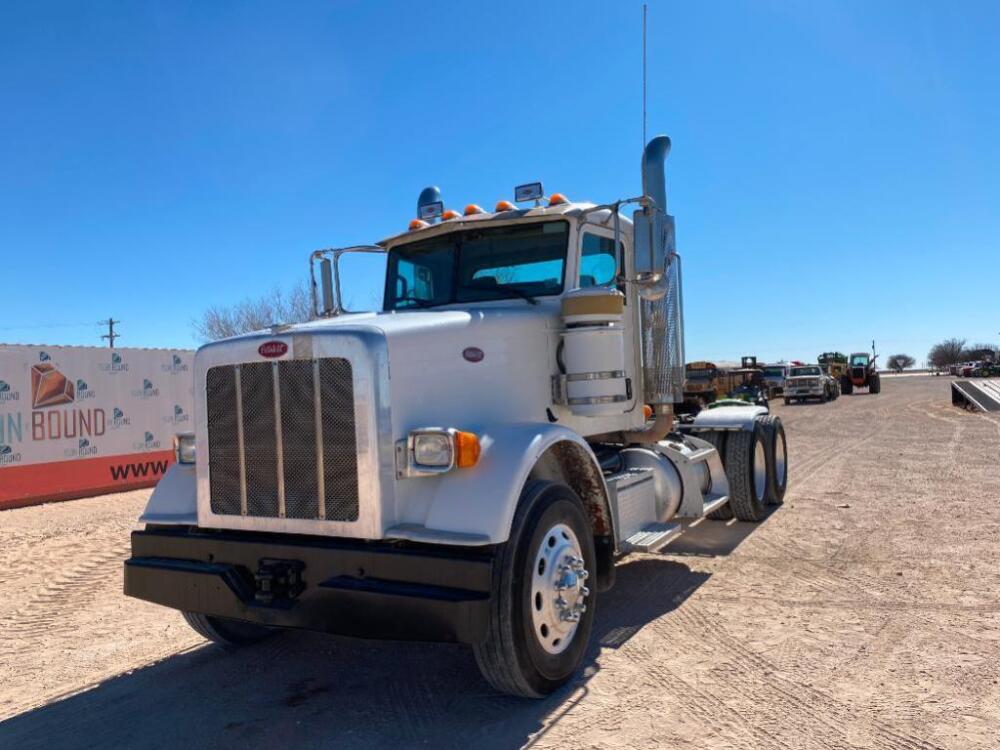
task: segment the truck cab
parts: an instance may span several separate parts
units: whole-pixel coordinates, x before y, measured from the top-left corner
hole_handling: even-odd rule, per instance
[[[288,627],[367,637],[470,643],[485,679],[501,692],[540,697],[568,681],[584,657],[597,596],[614,584],[614,562],[633,551],[657,552],[684,530],[682,519],[724,518],[758,521],[784,496],[787,475],[784,431],[779,419],[756,407],[721,408],[680,421],[672,410],[683,398],[684,369],[680,267],[662,174],[670,140],[660,135],[643,152],[643,195],[598,205],[545,194],[539,182],[517,187],[514,201],[447,211],[438,188],[424,189],[406,230],[370,246],[316,251],[310,256],[315,318],[208,344],[195,357],[195,432],[176,437],[176,461],[151,496],[125,566],[125,593],[180,610],[196,630],[227,647],[251,643]],[[380,254],[386,269],[382,310],[358,313],[344,311],[338,261],[351,251]]]

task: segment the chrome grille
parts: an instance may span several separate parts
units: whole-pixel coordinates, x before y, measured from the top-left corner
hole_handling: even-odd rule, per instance
[[[221,515],[342,521],[357,521],[359,512],[357,454],[355,431],[353,382],[350,362],[340,357],[315,360],[289,360],[221,366],[208,369],[206,384],[211,510]]]

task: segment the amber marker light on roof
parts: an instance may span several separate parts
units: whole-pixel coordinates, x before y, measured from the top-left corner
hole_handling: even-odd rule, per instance
[[[428,222],[424,221],[420,219],[413,219],[409,224],[409,231],[413,231],[421,229],[429,226]]]
[[[499,200],[496,204],[495,208],[495,212],[504,212],[509,211],[516,210],[516,206],[509,201],[505,200]]]
[[[555,193],[550,197],[548,202],[549,206],[554,206],[568,203],[570,202],[567,197],[563,194],[559,193]]]
[[[441,219],[444,221],[455,219],[461,217],[458,211],[450,209],[443,212]]]
[[[473,203],[469,203],[464,210],[464,215],[467,216],[485,213],[484,209],[478,205]]]

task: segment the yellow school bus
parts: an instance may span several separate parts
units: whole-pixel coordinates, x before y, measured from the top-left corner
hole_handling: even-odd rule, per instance
[[[714,401],[718,398],[724,398],[735,385],[733,376],[730,375],[728,369],[708,361],[696,361],[687,364],[685,370],[685,377],[684,394],[685,400],[700,401],[706,404]]]

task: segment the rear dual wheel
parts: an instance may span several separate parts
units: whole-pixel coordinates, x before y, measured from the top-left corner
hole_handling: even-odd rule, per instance
[[[707,433],[704,437],[715,445],[722,457],[729,485],[730,500],[728,504],[710,513],[708,517],[717,520],[727,520],[734,517],[741,521],[757,522],[763,519],[767,513],[766,507],[782,504],[787,486],[787,441],[780,417],[769,415],[756,419],[751,431]]]

